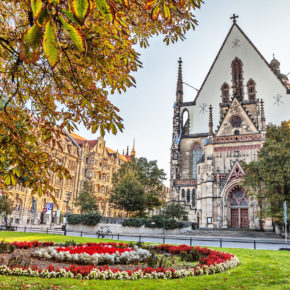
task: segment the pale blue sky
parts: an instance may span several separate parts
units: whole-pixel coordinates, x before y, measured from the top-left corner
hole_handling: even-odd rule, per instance
[[[230,17],[233,13],[239,14],[238,24],[269,62],[272,58],[272,53],[281,63],[281,71],[287,74],[290,70],[290,40],[289,36],[290,28],[290,0],[205,0],[205,5],[196,13],[199,24],[195,31],[191,31],[186,35],[186,40],[173,45],[167,46],[163,43],[161,37],[155,38],[150,41],[150,46],[145,50],[139,49],[143,66],[135,75],[137,83],[137,88],[132,88],[122,95],[117,94],[111,97],[111,101],[120,109],[120,114],[124,120],[125,129],[123,133],[119,133],[115,136],[110,134],[106,134],[107,146],[120,152],[129,145],[131,150],[134,137],[136,144],[137,157],[146,157],[150,160],[157,160],[159,166],[165,170],[169,180],[169,169],[173,108],[175,97],[177,74],[177,61],[180,56],[183,60],[183,80],[197,88],[201,85],[232,24]],[[184,86],[184,101],[193,101],[196,93],[193,89]],[[94,135],[80,127],[79,134],[89,139],[96,139],[98,135]]]

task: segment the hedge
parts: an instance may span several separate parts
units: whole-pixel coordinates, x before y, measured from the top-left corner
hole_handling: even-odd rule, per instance
[[[163,217],[159,216],[154,216],[150,219],[140,218],[130,218],[123,221],[122,226],[140,227],[144,225],[145,227],[152,228],[163,228]],[[181,228],[185,225],[181,222],[180,222],[170,219],[166,219],[165,222],[165,227],[167,230]]]
[[[74,224],[92,225],[97,225],[99,222],[101,218],[101,217],[98,213],[92,212],[94,213],[84,214],[68,214],[67,219],[67,223],[69,224],[76,225]]]

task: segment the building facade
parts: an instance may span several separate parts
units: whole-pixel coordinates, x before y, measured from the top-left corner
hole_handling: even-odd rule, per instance
[[[9,217],[8,222],[13,225],[50,224],[62,224],[63,216],[67,213],[79,213],[78,209],[74,206],[74,202],[83,185],[84,181],[92,182],[95,194],[97,195],[98,205],[100,214],[107,217],[117,217],[115,216],[125,217],[126,213],[122,211],[113,209],[109,205],[109,193],[112,186],[112,176],[124,162],[130,161],[136,154],[134,144],[130,156],[128,147],[126,155],[119,153],[107,147],[104,138],[100,137],[94,140],[88,140],[74,133],[69,134],[65,133],[61,139],[62,150],[58,149],[54,149],[54,153],[63,160],[63,164],[69,171],[72,179],[59,180],[55,173],[51,178],[52,185],[55,189],[55,202],[48,196],[39,197],[35,195],[31,196],[30,189],[22,186],[18,185],[11,190],[11,197],[14,203],[14,211]]]
[[[256,159],[259,150],[263,144],[266,128],[266,116],[268,122],[279,124],[281,121],[289,119],[289,111],[290,103],[288,78],[280,72],[280,64],[274,56],[269,64],[237,24],[235,15],[234,22],[193,102],[183,102],[182,60],[178,60],[178,74],[176,100],[174,107],[172,144],[171,149],[170,193],[171,199],[184,203],[188,208],[190,221],[196,222],[200,228],[259,228],[258,209],[257,201],[250,198],[241,186],[244,173],[242,162],[249,162]],[[265,228],[272,226],[270,220],[265,220]]]

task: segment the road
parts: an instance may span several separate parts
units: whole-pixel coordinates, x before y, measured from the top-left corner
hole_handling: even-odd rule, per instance
[[[116,234],[112,235],[106,236],[106,238],[110,238],[117,240],[134,241],[151,242],[156,243],[179,244],[185,244],[195,246],[221,247],[226,248],[243,248],[247,249],[278,250],[281,248],[290,248],[290,242],[289,239],[287,245],[283,239],[250,238],[245,238],[239,237],[237,238],[231,237],[201,236],[160,236],[140,236],[137,234],[134,236],[120,235],[119,238]],[[45,228],[41,228],[27,227],[24,231],[24,227],[19,227],[16,231],[22,232],[26,231],[27,232],[57,234],[62,235],[65,233],[60,230]],[[76,236],[80,237],[97,238],[96,234],[73,232],[68,231],[66,236]]]
[[[237,248],[254,249],[255,246],[256,249],[271,250],[278,250],[281,248],[290,248],[290,243],[285,244],[285,240],[269,239],[253,239],[245,238],[213,237],[205,236],[207,237],[199,236],[165,236],[165,243],[174,244],[185,244],[195,246],[221,247],[228,248]],[[152,237],[141,236],[141,241],[143,242],[164,243],[164,236]],[[120,240],[131,241],[139,241],[140,237],[136,235],[135,237],[123,235],[119,237]],[[67,232],[67,235],[74,236],[80,236],[80,233],[71,232]],[[84,234],[81,236],[85,237],[96,238],[96,235]],[[114,235],[113,238],[117,240],[118,236]],[[108,238],[112,238],[111,234]],[[190,238],[192,239],[190,242]]]

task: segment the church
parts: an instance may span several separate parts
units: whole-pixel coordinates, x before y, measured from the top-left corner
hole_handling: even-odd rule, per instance
[[[281,121],[289,119],[290,98],[290,84],[286,75],[280,73],[280,62],[274,57],[269,63],[237,24],[237,15],[232,16],[233,23],[206,77],[192,102],[183,102],[183,90],[182,59],[178,60],[178,74],[176,96],[176,100],[174,104],[173,128],[170,163],[170,199],[184,203],[189,211],[189,221],[196,223],[199,228],[206,228],[213,229],[218,228],[259,229],[258,202],[250,198],[241,186],[244,173],[241,161],[248,162],[256,159],[265,137],[267,123],[280,124]],[[263,221],[265,229],[271,229],[273,224],[269,218]]]

